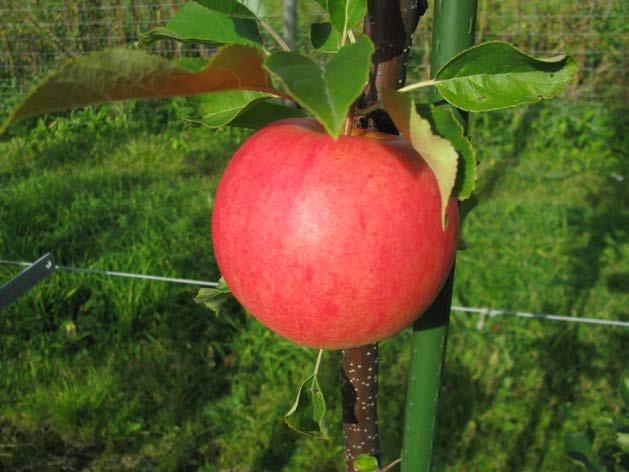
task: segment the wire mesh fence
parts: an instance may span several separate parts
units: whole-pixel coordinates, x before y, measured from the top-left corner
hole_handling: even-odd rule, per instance
[[[184,1],[175,0],[4,0],[0,4],[0,112],[5,112],[34,81],[69,57],[108,47],[136,45],[139,32],[164,24]],[[564,95],[564,99],[605,101],[611,104],[626,103],[628,98],[626,87],[627,7],[625,0],[591,0],[584,2],[575,0],[535,2],[523,0],[480,0],[477,27],[477,40],[500,39],[510,41],[533,55],[551,56],[568,51],[580,64],[579,78]],[[415,36],[409,80],[424,78],[428,75],[432,4]],[[170,57],[185,55],[209,55],[209,47],[162,41],[150,47],[152,51]],[[307,26],[311,20],[321,19],[322,12],[313,0],[300,0],[299,5],[299,45],[307,46]],[[270,2],[271,22],[281,30],[282,14],[281,0],[274,0]],[[437,8],[441,0],[434,0]]]

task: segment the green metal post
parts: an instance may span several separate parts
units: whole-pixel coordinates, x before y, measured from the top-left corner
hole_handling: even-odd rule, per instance
[[[431,471],[433,466],[434,441],[436,433],[438,404],[447,340],[454,272],[453,268],[444,287],[429,309],[413,326],[411,360],[406,405],[404,436],[401,467],[403,472],[420,472]],[[474,40],[477,5],[477,0],[434,0],[434,16],[431,58],[431,77],[456,54],[472,45]],[[439,101],[439,94],[435,92],[432,100]]]

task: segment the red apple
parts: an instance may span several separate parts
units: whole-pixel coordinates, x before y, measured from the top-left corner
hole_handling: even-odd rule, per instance
[[[218,187],[213,211],[212,234],[216,258],[223,277],[239,302],[261,322],[275,332],[297,343],[316,348],[346,348],[380,341],[400,331],[420,316],[433,300],[445,281],[453,262],[459,234],[459,216],[455,200],[451,199],[447,208],[448,224],[445,232],[441,224],[439,191],[435,177],[425,162],[409,143],[400,137],[355,129],[351,136],[343,136],[335,141],[312,119],[291,119],[274,123],[257,132],[238,149],[228,166]]]

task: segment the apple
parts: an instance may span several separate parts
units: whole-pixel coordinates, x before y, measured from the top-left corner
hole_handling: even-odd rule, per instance
[[[453,262],[459,236],[459,216],[456,202],[452,197],[447,208],[447,225],[445,231],[441,225],[440,196],[435,176],[420,155],[402,137],[358,129],[334,141],[315,120],[291,119],[276,122],[258,131],[242,144],[229,163],[217,189],[212,216],[212,236],[216,259],[221,272],[236,299],[258,320],[276,333],[302,345],[318,348],[342,349],[380,341],[402,330],[423,314],[444,284]]]

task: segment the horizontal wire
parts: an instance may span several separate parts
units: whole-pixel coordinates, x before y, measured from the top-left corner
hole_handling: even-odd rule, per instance
[[[526,312],[503,310],[484,307],[480,308],[460,306],[451,306],[451,311],[469,313],[492,317],[499,316],[512,316],[530,319],[545,319],[549,320],[611,326],[629,328],[629,322],[617,320],[609,320],[596,318],[574,317],[550,314],[541,314]],[[85,273],[148,280],[211,287],[217,287],[219,283],[180,278],[131,273],[126,272],[81,268],[67,266],[55,265],[56,269],[70,272]],[[23,266],[30,266],[32,263],[22,261],[6,260],[0,259],[0,264]]]
[[[218,283],[190,279],[162,276],[139,274],[116,271],[102,270],[86,268],[78,268],[69,266],[55,265],[55,269],[71,272],[96,274],[101,275],[139,279],[168,282],[172,283],[193,285],[211,287],[217,287]],[[0,264],[10,265],[27,266],[32,264],[28,262],[7,260],[0,259]]]
[[[478,308],[459,306],[452,306],[450,310],[461,312],[483,315],[491,317],[498,316],[511,316],[532,319],[546,319],[556,321],[574,322],[579,323],[603,325],[623,327],[629,328],[629,322],[617,320],[607,320],[598,318],[574,317],[550,314],[541,314],[526,312],[503,310],[488,308]]]

